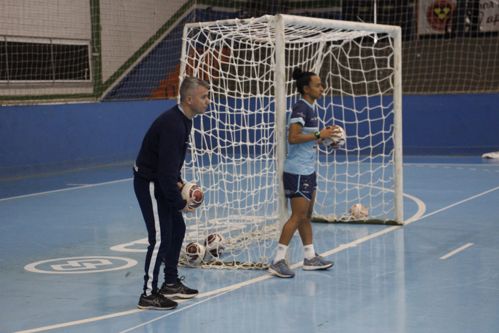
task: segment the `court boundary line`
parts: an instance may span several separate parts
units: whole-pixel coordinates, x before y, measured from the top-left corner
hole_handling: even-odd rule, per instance
[[[91,184],[87,184],[76,186],[58,189],[40,192],[38,192],[22,195],[15,196],[4,198],[0,198],[0,202],[6,201],[26,198],[39,196],[47,194],[57,193],[81,189],[91,188],[100,186],[113,184],[120,183],[132,180],[134,178],[126,178],[117,180]]]
[[[65,188],[46,191],[32,193],[28,194],[9,197],[4,198],[0,198],[0,202],[31,197],[34,197],[42,195],[61,192],[94,187],[112,184],[124,182],[133,180],[133,176],[128,178],[120,179],[117,180],[99,183],[77,185],[75,186]],[[446,164],[447,163],[422,163],[408,162],[403,164],[406,166],[422,166],[429,167],[427,166],[440,167],[442,166],[447,167],[462,167],[471,166],[475,167],[479,166],[484,167],[496,166],[496,165],[477,163]]]
[[[270,273],[266,273],[257,277],[231,285],[200,294],[196,297],[202,301],[200,301],[174,311],[175,312],[162,315],[155,319],[146,323],[147,324],[165,317],[192,307],[205,302],[210,299],[215,298],[229,292],[263,281],[267,280],[274,277]],[[94,317],[45,326],[21,331],[16,331],[13,333],[33,333],[46,331],[68,327],[87,324],[103,320],[125,316],[141,312],[146,310],[133,309],[125,311],[101,316]],[[403,227],[400,225],[386,228],[337,247],[321,254],[325,257],[345,250],[358,245],[369,240],[380,236]],[[418,198],[408,194],[403,195],[415,201],[419,208],[415,215],[408,219],[406,223],[407,224],[417,220],[424,214],[425,208],[423,201]],[[299,262],[289,266],[294,269],[302,266],[304,262]],[[144,326],[143,323],[138,326],[134,326],[133,329]],[[120,332],[121,333],[129,332],[130,328]],[[178,303],[182,303],[186,300],[179,300]]]
[[[454,207],[461,204],[475,199],[495,191],[499,190],[499,186],[490,189],[461,200],[430,213],[417,217],[417,213],[406,221],[404,225],[392,226],[373,233],[337,247],[321,254],[326,257],[345,250],[386,234],[400,229],[414,222],[419,221]],[[125,311],[96,317],[92,317],[84,319],[40,327],[26,330],[16,331],[13,333],[32,333],[45,331],[95,322],[97,321],[119,317],[141,312],[146,310],[133,309]],[[228,286],[204,293],[199,294],[197,298],[207,298],[200,301],[174,311],[174,313],[177,313],[213,298],[229,292],[234,291],[252,284],[263,281],[274,277],[269,273],[265,273],[264,275]],[[296,269],[303,265],[302,261],[291,265],[291,268]],[[120,181],[113,181],[105,183],[115,183]],[[137,328],[142,326],[134,326],[133,329]],[[156,320],[163,318],[164,314],[160,318],[156,318]],[[173,313],[168,313],[168,315],[172,315]],[[121,331],[125,333],[130,331]],[[409,195],[409,197],[417,198]]]
[[[440,257],[439,259],[444,260],[445,260],[461,252],[474,245],[475,244],[470,242],[462,246],[455,249]]]
[[[499,189],[499,185],[495,187],[490,189],[472,196],[454,203],[432,212],[425,215],[421,218],[425,218],[436,214],[448,209],[452,208],[456,206],[487,194],[495,191]],[[413,222],[415,221],[410,221],[412,222],[405,223],[408,224]]]
[[[429,167],[427,166],[444,167],[455,167],[460,168],[468,166],[478,167],[476,166],[491,167],[499,167],[499,164],[495,164],[494,162],[468,163],[446,163],[442,162],[440,163],[418,162],[404,162],[404,166],[422,166]]]
[[[120,333],[124,333],[132,331],[136,329],[150,324],[154,322],[175,314],[182,311],[196,306],[223,295],[231,291],[229,290],[228,290],[212,296],[211,296],[201,300],[201,301],[194,303],[176,310],[171,311],[165,314],[145,322],[118,332]]]

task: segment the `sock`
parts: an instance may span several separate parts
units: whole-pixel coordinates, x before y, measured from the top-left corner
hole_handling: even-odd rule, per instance
[[[316,255],[313,244],[309,244],[311,245],[305,245],[303,246],[304,252],[304,258],[309,259],[311,259],[316,256]]]
[[[279,243],[277,248],[276,255],[274,259],[273,263],[275,263],[283,259],[285,259],[288,247],[288,245],[281,244]]]

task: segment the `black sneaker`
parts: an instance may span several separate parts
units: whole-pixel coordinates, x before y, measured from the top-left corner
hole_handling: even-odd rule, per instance
[[[144,294],[141,295],[137,307],[140,309],[167,310],[176,308],[178,304],[174,301],[158,293],[155,293],[148,296]]]
[[[192,289],[184,285],[182,282],[184,279],[184,277],[179,278],[181,279],[177,278],[177,282],[173,284],[168,284],[164,283],[159,291],[159,293],[166,297],[173,297],[185,299],[189,299],[194,297],[198,294],[198,290]]]

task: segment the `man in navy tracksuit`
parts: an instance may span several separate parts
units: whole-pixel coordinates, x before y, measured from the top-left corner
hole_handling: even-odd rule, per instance
[[[177,268],[180,252],[186,229],[182,213],[194,211],[189,207],[190,201],[182,199],[180,190],[183,184],[181,177],[181,171],[189,142],[189,137],[192,126],[192,118],[199,114],[203,114],[210,102],[209,97],[209,84],[196,78],[186,77],[180,87],[180,103],[158,117],[150,127],[145,136],[134,167],[134,188],[148,232],[148,240],[149,244],[146,255],[143,293],[140,297],[138,307],[142,309],[174,309],[178,304],[170,298],[191,298],[197,295],[199,291],[186,287],[179,278]],[[160,267],[164,262],[164,283],[158,290],[158,278]]]

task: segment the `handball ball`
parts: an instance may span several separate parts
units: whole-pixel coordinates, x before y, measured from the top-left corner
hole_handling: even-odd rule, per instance
[[[188,206],[191,208],[195,208],[199,207],[202,203],[204,199],[204,194],[200,186],[196,184],[191,182],[186,182],[182,188],[181,192],[182,198],[187,201],[190,197],[191,198],[193,199],[192,203]]]
[[[206,248],[202,245],[196,242],[192,242],[188,244],[187,243],[185,250],[186,257],[189,264],[194,266],[199,265],[202,261],[204,257],[206,252]]]
[[[352,205],[350,209],[350,213],[353,218],[357,220],[363,220],[367,219],[368,215],[368,208],[359,203]]]
[[[221,256],[225,248],[224,244],[224,240],[223,236],[217,233],[213,233],[215,234],[211,234],[206,237],[205,242],[206,251],[212,255],[213,257],[217,257],[217,258]]]
[[[324,139],[322,142],[325,146],[339,147],[344,145],[346,140],[346,135],[345,130],[341,127],[337,125],[332,125],[334,126],[327,126],[327,128],[333,127],[334,131],[333,135],[329,138]]]

